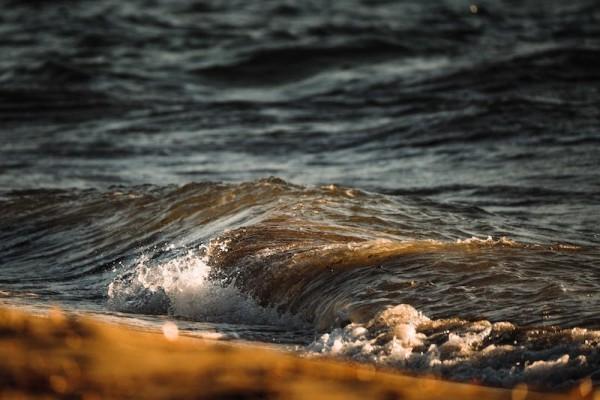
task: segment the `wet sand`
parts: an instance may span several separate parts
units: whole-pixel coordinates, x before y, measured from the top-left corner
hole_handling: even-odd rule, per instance
[[[292,399],[296,398],[317,399],[511,399],[598,399],[600,393],[594,393],[590,380],[586,380],[568,393],[554,394],[533,392],[523,385],[512,390],[449,382],[431,378],[407,376],[334,360],[308,359],[262,346],[181,336],[171,322],[164,325],[162,332],[150,332],[108,323],[89,317],[73,317],[55,309],[44,316],[31,315],[16,309],[5,307],[0,309],[0,398],[68,398],[95,399],[118,398],[153,399]]]

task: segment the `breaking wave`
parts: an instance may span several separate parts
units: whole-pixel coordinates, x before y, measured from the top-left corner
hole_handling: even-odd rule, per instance
[[[183,321],[227,325],[231,331],[244,325],[270,339],[272,330],[286,331],[286,343],[295,343],[304,354],[337,356],[403,370],[504,386],[525,382],[542,387],[566,387],[600,369],[598,354],[600,321],[595,312],[598,301],[598,248],[586,242],[554,242],[553,231],[523,226],[477,207],[443,203],[411,196],[386,195],[333,185],[314,187],[297,186],[276,178],[236,184],[196,183],[183,186],[118,187],[106,192],[91,190],[37,190],[8,193],[0,200],[6,213],[0,233],[5,268],[2,284],[10,293],[25,291],[49,300],[81,305],[87,303],[148,318],[167,316]]]
[[[148,257],[142,256],[135,267],[108,284],[108,307],[117,311],[148,314],[165,314],[200,321],[261,325],[279,325],[293,328],[300,323],[289,315],[281,315],[276,310],[259,306],[256,302],[239,291],[234,284],[223,284],[209,279],[209,267],[198,251],[190,250],[186,254],[160,265],[150,266]]]

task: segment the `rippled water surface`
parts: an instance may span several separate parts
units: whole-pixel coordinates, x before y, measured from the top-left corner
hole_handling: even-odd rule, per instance
[[[173,317],[183,330],[294,345],[305,354],[329,354],[398,369],[507,386],[522,382],[561,389],[590,374],[596,383],[600,365],[600,9],[595,1],[362,1],[101,1],[0,1],[0,141],[0,294],[2,302],[38,307],[57,303],[73,311],[98,313],[130,323],[157,325]]]

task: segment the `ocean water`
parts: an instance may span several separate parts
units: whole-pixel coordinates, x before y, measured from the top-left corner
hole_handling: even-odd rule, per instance
[[[172,319],[184,333],[274,343],[307,356],[333,356],[407,372],[507,387],[523,382],[538,388],[564,389],[587,377],[600,383],[600,8],[595,0],[553,1],[280,1],[18,1],[0,1],[0,184],[0,303],[36,309],[54,305],[152,329]]]

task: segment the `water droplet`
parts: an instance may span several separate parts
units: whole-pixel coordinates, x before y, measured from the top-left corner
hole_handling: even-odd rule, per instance
[[[176,324],[170,321],[163,324],[162,329],[164,335],[166,339],[170,341],[174,341],[178,339],[178,328]]]

